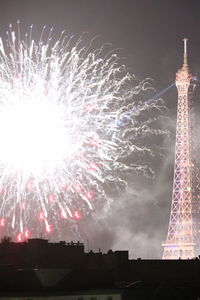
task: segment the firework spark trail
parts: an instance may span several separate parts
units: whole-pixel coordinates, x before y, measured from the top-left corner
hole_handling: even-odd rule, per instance
[[[125,66],[121,65],[118,56],[113,54],[103,57],[103,48],[92,51],[90,47],[81,47],[81,38],[76,42],[62,34],[59,40],[54,43],[51,39],[51,30],[47,42],[43,42],[43,33],[38,43],[31,38],[32,31],[21,40],[20,33],[13,31],[11,26],[5,42],[0,38],[0,136],[1,140],[0,155],[0,225],[4,231],[12,235],[17,235],[19,242],[44,229],[48,232],[55,230],[62,231],[66,224],[72,224],[83,216],[100,207],[109,206],[112,198],[108,191],[126,185],[124,177],[120,175],[133,170],[147,171],[148,167],[136,161],[130,161],[131,154],[139,152],[151,152],[149,148],[142,146],[141,139],[148,134],[159,134],[163,132],[151,128],[152,120],[137,120],[138,116],[155,109],[159,110],[163,103],[159,100],[146,101],[138,100],[138,96],[153,88],[145,81],[136,84],[135,77],[126,72]],[[140,142],[136,143],[139,136]]]

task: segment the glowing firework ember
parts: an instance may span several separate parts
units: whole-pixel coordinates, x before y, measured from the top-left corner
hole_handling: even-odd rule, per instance
[[[155,132],[148,127],[150,122],[143,117],[139,119],[147,111],[157,108],[158,100],[141,101],[140,93],[151,87],[144,82],[135,85],[136,80],[125,71],[125,67],[120,65],[118,56],[111,54],[103,58],[103,49],[93,50],[81,47],[81,40],[75,42],[62,35],[56,43],[47,38],[45,43],[42,35],[38,43],[32,39],[30,34],[23,39],[10,28],[5,44],[0,38],[0,137],[1,141],[0,152],[0,225],[3,233],[12,234],[19,242],[45,230],[49,233],[53,231],[61,232],[67,228],[99,207],[109,206],[112,199],[108,191],[126,184],[122,175],[129,170],[145,170],[147,166],[141,166],[139,162],[130,160],[132,153],[150,151],[142,146],[141,142],[142,136]],[[136,142],[139,136],[140,143]]]

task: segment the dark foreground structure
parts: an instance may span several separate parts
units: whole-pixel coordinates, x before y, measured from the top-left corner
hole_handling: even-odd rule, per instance
[[[200,299],[200,260],[197,258],[189,260],[145,260],[139,259],[133,260],[129,260],[128,255],[128,251],[115,251],[109,250],[107,254],[90,252],[85,254],[83,244],[79,242],[75,243],[66,243],[62,241],[58,243],[49,243],[48,240],[40,239],[31,239],[26,242],[20,243],[15,243],[8,240],[5,240],[0,243],[0,299],[25,300],[41,299],[91,300],[166,299]]]

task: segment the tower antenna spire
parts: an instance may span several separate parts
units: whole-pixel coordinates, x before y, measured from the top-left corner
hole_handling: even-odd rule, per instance
[[[183,39],[184,45],[184,49],[183,64],[183,68],[188,68],[187,57],[187,45],[188,39],[186,38]]]

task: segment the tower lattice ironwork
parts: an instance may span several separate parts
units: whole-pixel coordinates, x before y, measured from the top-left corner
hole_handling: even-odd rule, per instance
[[[174,176],[172,200],[171,211],[168,233],[166,242],[161,245],[164,247],[163,259],[176,259],[181,258],[185,259],[194,257],[197,255],[196,250],[198,243],[198,235],[199,231],[198,224],[199,220],[198,205],[198,175],[195,151],[194,118],[193,95],[195,87],[195,82],[193,77],[189,70],[187,59],[187,39],[184,39],[184,59],[182,68],[176,73],[176,85],[178,92],[177,122],[176,133],[175,163],[174,170]]]

